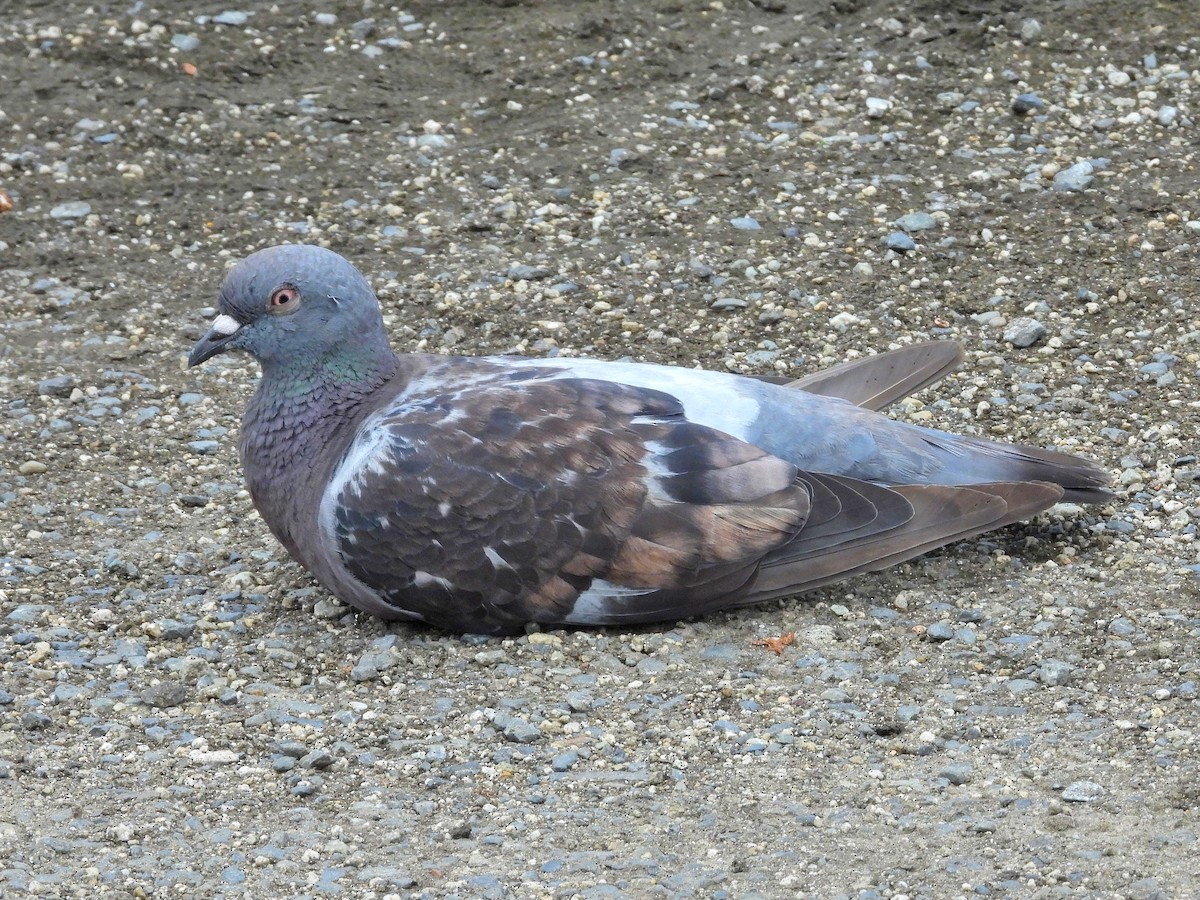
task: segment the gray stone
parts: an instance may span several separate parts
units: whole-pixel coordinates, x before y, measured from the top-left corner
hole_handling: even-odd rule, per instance
[[[1020,115],[1025,115],[1031,112],[1043,110],[1047,104],[1042,99],[1035,94],[1029,93],[1024,93],[1017,96],[1012,103],[1011,108],[1014,113]]]
[[[555,756],[551,762],[551,767],[553,771],[560,772],[564,772],[569,770],[578,762],[579,756],[576,750],[569,750]]]
[[[355,681],[366,681],[378,678],[381,673],[394,666],[399,662],[400,656],[395,649],[396,639],[395,635],[388,635],[372,642],[371,646],[361,655],[358,661],[351,671],[351,678]]]
[[[1067,684],[1070,680],[1075,667],[1063,661],[1051,658],[1039,662],[1037,677],[1044,684],[1050,686],[1061,686]]]
[[[328,768],[334,763],[334,757],[327,751],[323,749],[314,749],[299,759],[299,764],[306,768],[317,770],[323,770]]]
[[[23,728],[31,731],[42,730],[50,726],[52,722],[51,717],[43,713],[36,711],[28,711],[21,714],[19,721]]]
[[[529,743],[537,741],[542,737],[539,729],[521,717],[512,717],[503,730],[503,734],[506,739],[518,743]]]
[[[1105,788],[1097,783],[1085,780],[1072,783],[1063,790],[1061,795],[1062,799],[1069,802],[1088,803],[1099,799],[1106,794]]]
[[[652,658],[647,658],[639,661],[637,665],[637,670],[640,675],[647,677],[653,677],[663,674],[667,668],[667,664],[661,660]]]
[[[916,245],[912,238],[906,233],[902,231],[896,231],[888,234],[884,240],[884,243],[887,249],[899,252],[912,252],[916,250]]]
[[[9,621],[22,624],[32,624],[37,622],[49,611],[50,607],[42,604],[23,603],[16,606],[6,617]]]
[[[1003,338],[1017,348],[1026,348],[1038,343],[1046,334],[1048,329],[1039,321],[1031,317],[1022,316],[1014,319],[1008,324],[1003,333]]]
[[[69,374],[65,374],[41,380],[37,384],[37,391],[39,395],[45,396],[68,397],[77,383],[75,377]]]
[[[238,26],[246,24],[249,18],[253,13],[241,11],[232,10],[225,11],[213,17],[212,21],[216,24],[232,26]]]
[[[971,781],[973,776],[973,767],[967,763],[953,763],[943,768],[938,774],[952,784],[957,786],[965,784]]]
[[[592,695],[585,691],[572,691],[566,695],[567,704],[573,712],[584,712],[592,709],[594,701]]]
[[[72,201],[55,206],[50,211],[51,217],[57,219],[72,219],[85,217],[91,213],[91,208],[90,204],[84,201]]]
[[[952,639],[955,635],[955,630],[949,623],[940,622],[932,625],[927,628],[926,635],[930,640],[939,641],[946,641]]]
[[[174,619],[163,619],[160,624],[160,629],[159,638],[163,640],[184,640],[191,637],[194,632],[195,628],[194,624],[178,621]]]
[[[1085,190],[1094,180],[1094,174],[1095,169],[1091,162],[1082,161],[1058,172],[1053,178],[1053,189],[1058,191],[1075,192]]]
[[[162,681],[143,690],[140,695],[142,702],[151,707],[163,708],[178,707],[189,698],[190,690],[186,685],[174,682]]]
[[[881,117],[891,110],[893,105],[891,101],[885,98],[871,97],[866,98],[867,115],[872,118],[877,118]]]
[[[524,264],[512,264],[508,270],[507,277],[512,280],[517,281],[523,280],[527,281],[547,278],[554,274],[552,270],[542,267],[537,267]]]
[[[291,793],[296,796],[303,797],[311,796],[317,793],[323,785],[324,781],[320,776],[313,775],[306,778],[302,778],[296,781],[291,787]]]
[[[923,211],[916,211],[902,216],[895,221],[895,225],[907,233],[912,233],[935,228],[937,223],[933,216]]]
[[[1039,686],[1037,682],[1030,679],[1020,678],[1009,679],[1005,684],[1006,688],[1012,693],[1016,695],[1023,694],[1035,689]]]
[[[744,360],[747,364],[757,367],[767,366],[773,363],[780,355],[780,351],[756,350],[750,352],[745,355]]]

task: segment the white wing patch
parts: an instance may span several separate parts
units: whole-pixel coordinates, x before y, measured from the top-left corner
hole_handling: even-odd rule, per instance
[[[366,420],[340,463],[333,473],[322,497],[318,515],[318,524],[325,539],[336,547],[336,507],[343,492],[348,491],[360,497],[362,489],[362,476],[367,473],[378,473],[382,471],[390,446],[388,430],[375,415]]]
[[[576,600],[570,613],[564,617],[564,622],[572,624],[603,624],[611,619],[612,613],[609,601],[627,599],[652,593],[654,589],[629,587],[617,584],[601,579],[594,579],[586,591],[582,592]]]
[[[521,366],[533,366],[557,370],[563,378],[577,377],[600,380],[658,391],[674,396],[682,405],[688,421],[715,429],[743,440],[747,440],[760,413],[760,402],[741,387],[742,378],[731,374],[669,366],[584,359],[537,359],[520,361]],[[493,363],[514,366],[514,361],[496,358]]]
[[[495,566],[499,568],[512,569],[512,565],[506,560],[492,547],[485,547],[483,552],[485,557]]]
[[[414,585],[418,588],[425,588],[433,585],[437,585],[451,591],[455,590],[455,585],[447,579],[422,570],[418,570],[414,572]]]
[[[641,461],[647,472],[647,485],[653,498],[660,500],[672,500],[669,494],[663,490],[662,479],[671,477],[675,474],[664,465],[662,456],[669,449],[657,441],[646,441],[645,445],[647,452]]]

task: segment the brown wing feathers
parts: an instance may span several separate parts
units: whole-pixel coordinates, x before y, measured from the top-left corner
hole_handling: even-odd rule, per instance
[[[335,530],[340,554],[353,574],[394,603],[448,627],[479,629],[479,621],[492,621],[495,630],[510,630],[527,621],[556,622],[570,617],[576,599],[598,584],[611,585],[617,604],[642,591],[686,591],[692,598],[727,596],[730,584],[745,585],[763,556],[795,539],[809,511],[809,490],[790,464],[720,432],[685,421],[678,403],[666,395],[593,380],[541,380],[540,374],[523,383],[481,383],[477,390],[398,409],[377,424],[393,437],[386,451],[360,470],[356,480],[338,499]],[[452,410],[475,423],[471,430],[439,427]],[[406,460],[412,453],[422,457],[421,467]]]

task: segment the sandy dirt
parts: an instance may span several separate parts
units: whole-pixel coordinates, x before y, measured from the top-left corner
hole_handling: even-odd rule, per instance
[[[1197,894],[1200,627],[1196,570],[1200,204],[1200,4],[1083,1],[1014,3],[748,2],[244,3],[236,5],[16,1],[0,14],[0,366],[0,896],[689,897],[1183,897]],[[896,412],[917,422],[1091,454],[1113,469],[1122,496],[1106,509],[1071,508],[791,602],[640,632],[563,632],[490,642],[362,619],[330,601],[273,542],[240,486],[235,432],[257,372],[248,359],[228,358],[185,372],[182,356],[206,326],[225,267],[258,247],[291,240],[323,243],[354,260],[377,286],[398,349],[634,358],[760,374],[795,374],[900,343],[949,336],[968,348],[964,372]],[[755,642],[792,633],[779,655]],[[1044,330],[1027,347],[1016,326]]]

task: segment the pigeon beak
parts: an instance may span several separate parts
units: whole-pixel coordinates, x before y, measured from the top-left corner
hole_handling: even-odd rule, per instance
[[[221,314],[214,319],[209,330],[193,347],[188,356],[188,368],[193,367],[228,349],[229,342],[243,326],[230,316]]]

